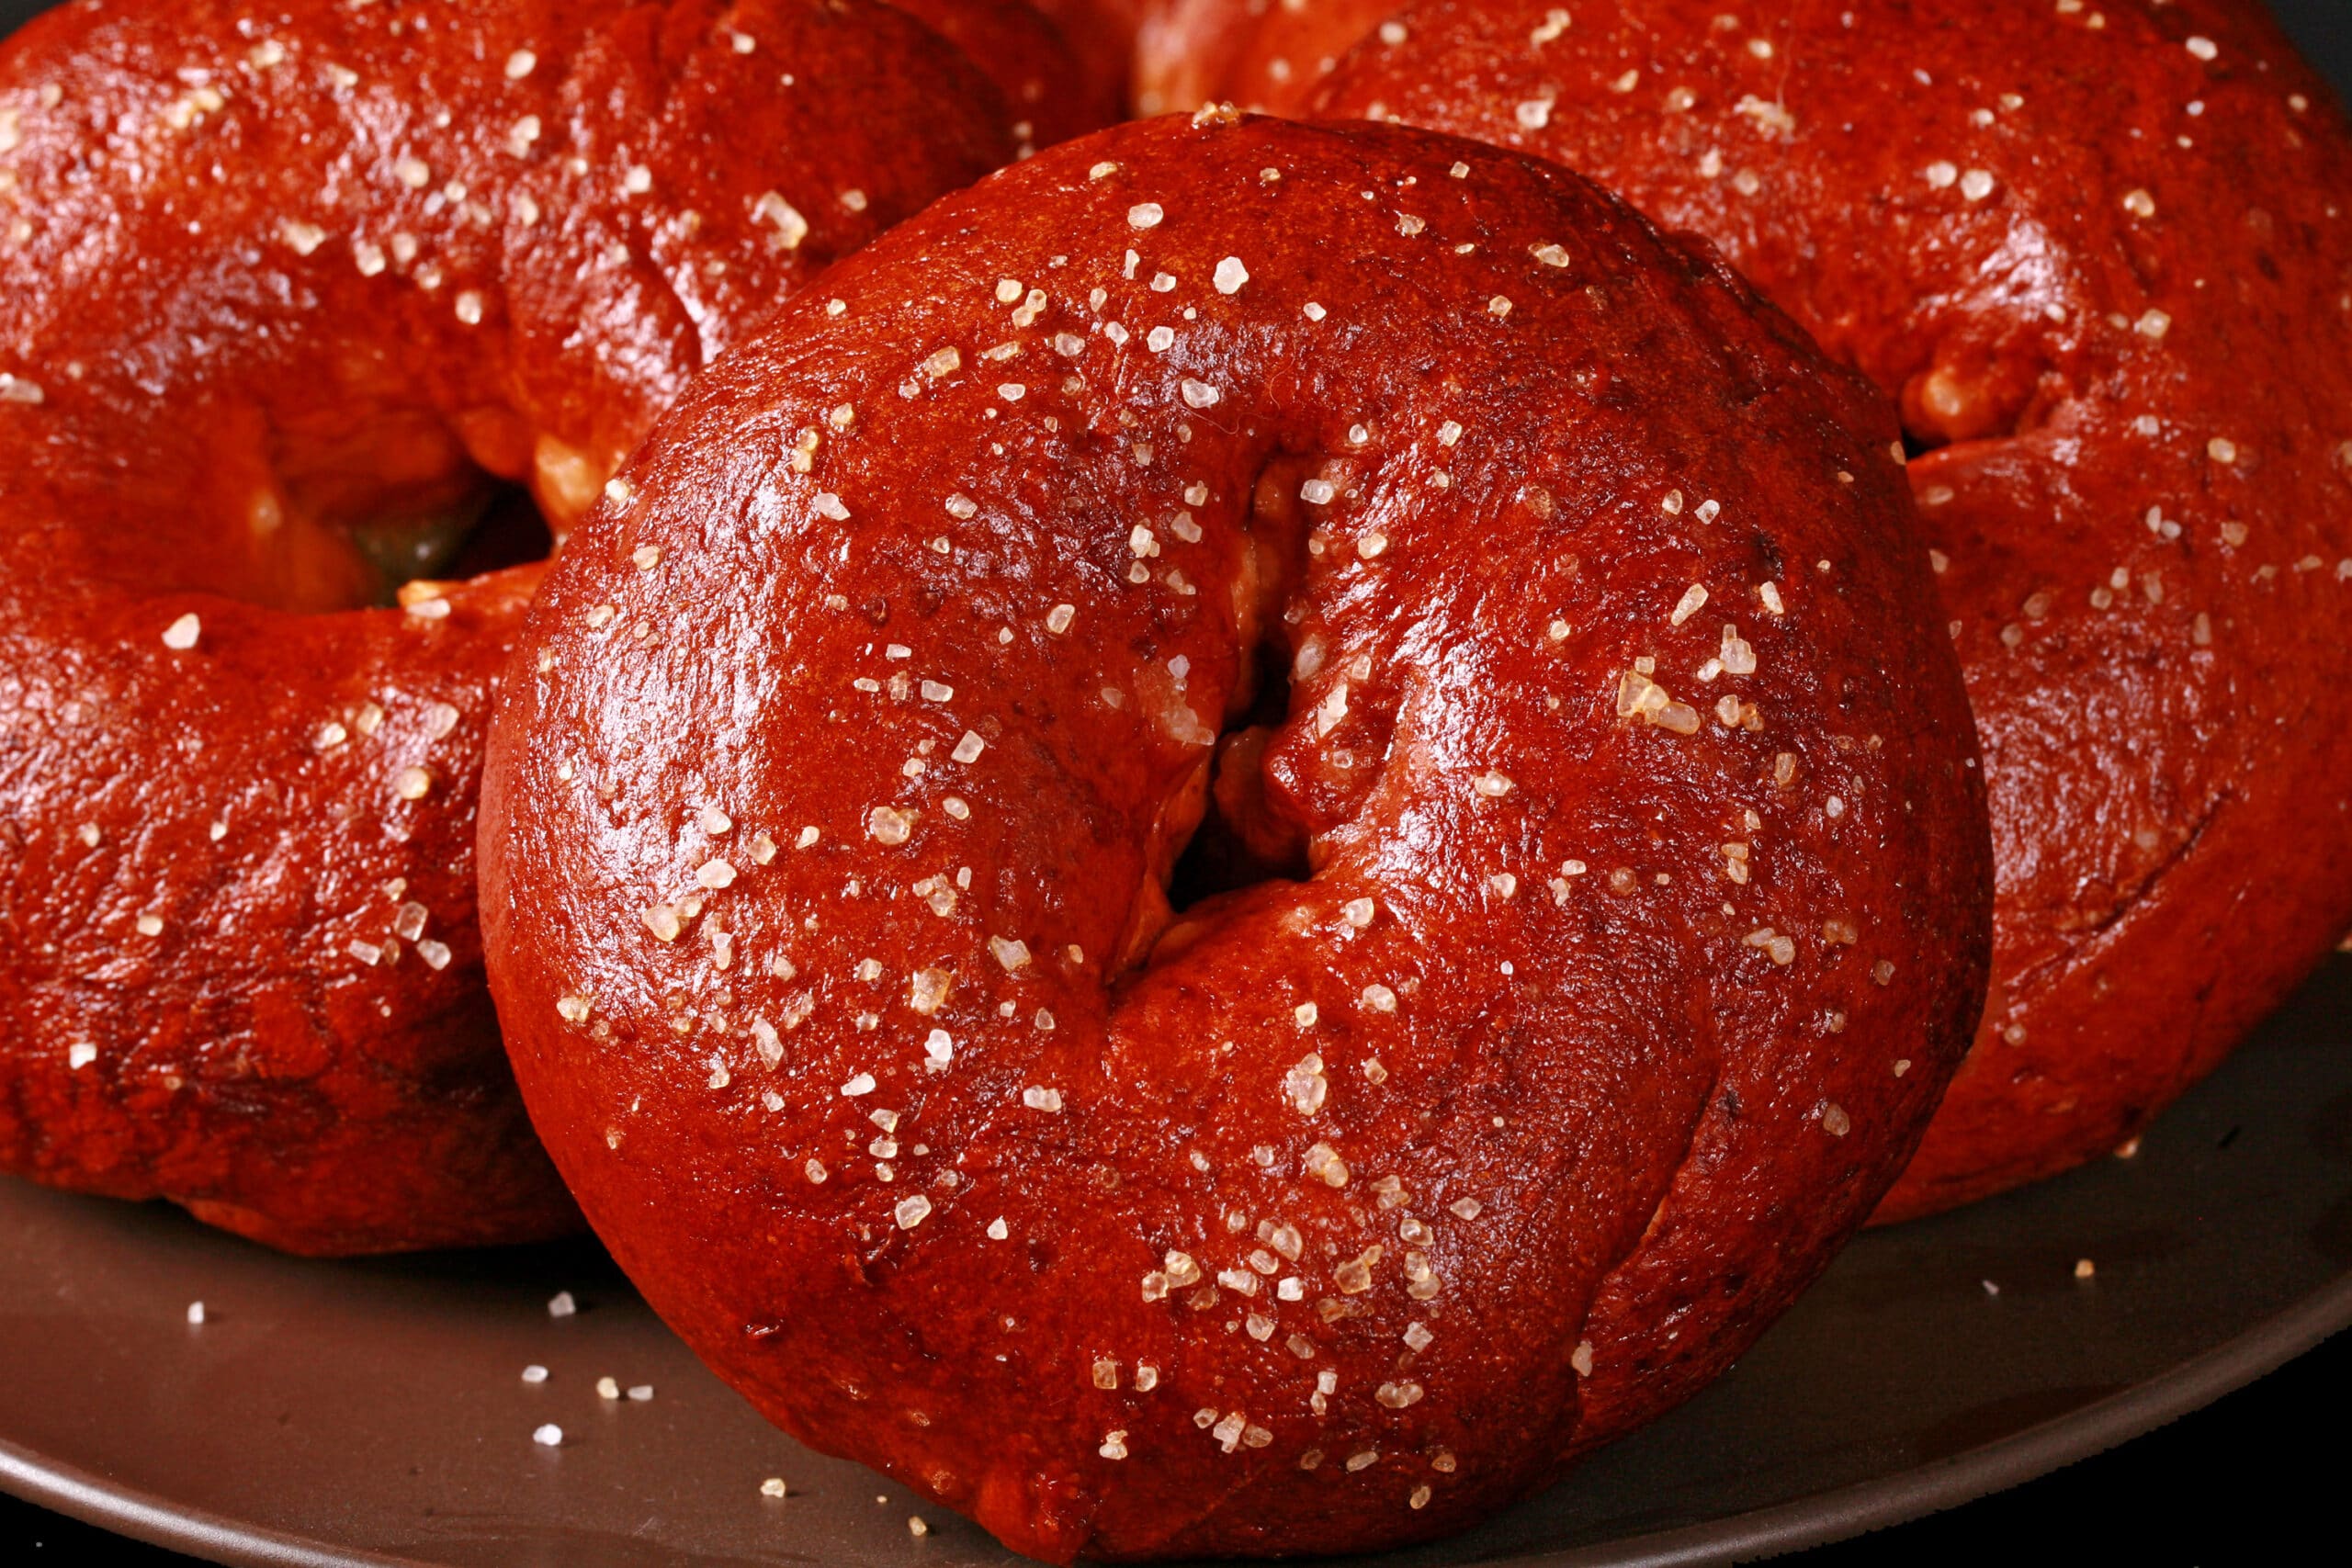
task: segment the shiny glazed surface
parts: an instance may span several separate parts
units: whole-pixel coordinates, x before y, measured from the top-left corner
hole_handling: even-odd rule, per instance
[[[1395,1544],[1463,1527],[1685,1395],[1724,1367],[1814,1276],[1905,1161],[1974,1021],[1988,937],[1989,871],[1972,731],[1881,406],[1722,270],[1558,168],[1448,137],[1212,118],[1138,122],[1068,144],[948,198],[842,265],[682,399],[548,575],[494,722],[483,795],[483,922],[515,1071],[551,1154],[628,1275],[696,1352],[797,1438],[877,1466],[1042,1558],[1318,1551]],[[1233,836],[1303,856],[1302,868],[1171,911],[1162,887],[1212,796]]]
[[[1203,52],[1232,61],[1220,95],[1303,107],[1320,84],[1323,113],[1397,117],[1555,158],[1608,184],[1661,223],[1710,237],[1754,284],[1899,402],[1917,453],[1910,468],[1986,755],[1999,883],[1994,991],[1974,1050],[1883,1218],[1930,1211],[2047,1174],[2123,1145],[2305,976],[2352,921],[2352,733],[2329,717],[2352,616],[2352,141],[2334,98],[2252,0],[2091,6],[1882,0],[1752,16],[1696,0],[1576,6],[1448,0],[1403,12],[1351,53],[1383,6],[1275,6],[1237,44],[1233,6],[1200,0],[1186,10]]]
[[[1014,153],[1006,106],[964,58],[904,14],[858,3],[398,5],[199,3],[75,6],[40,17],[0,47],[0,1168],[65,1188],[180,1201],[210,1221],[291,1250],[345,1252],[514,1239],[575,1226],[577,1213],[530,1134],[498,1043],[473,917],[474,791],[490,696],[539,567],[390,590],[408,578],[528,558],[528,508],[512,503],[469,534],[496,480],[522,483],[560,532],[695,371],[828,260]]]
[[[1121,118],[1125,61],[1109,52],[1118,36],[1110,32],[1111,0],[1068,0],[1034,6],[1025,0],[882,0],[914,17],[953,44],[997,86],[1010,120],[1009,130],[1023,154]],[[786,62],[820,90],[831,80],[823,61],[797,56]]]

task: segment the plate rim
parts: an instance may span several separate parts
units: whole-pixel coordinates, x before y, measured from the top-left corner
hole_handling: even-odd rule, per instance
[[[1929,1516],[2045,1475],[2099,1454],[2203,1407],[2283,1366],[2352,1325],[2352,1269],[2253,1326],[2154,1376],[2075,1410],[1984,1444],[1885,1475],[1762,1508],[1604,1544],[1484,1560],[1477,1568],[1691,1568],[1768,1558],[1849,1539]]]
[[[1693,1568],[1776,1556],[1860,1536],[1956,1506],[2090,1458],[2202,1407],[2290,1361],[2352,1324],[2352,1270],[2345,1273],[2255,1325],[2146,1380],[2073,1411],[1983,1445],[1871,1480],[1709,1521],[1586,1547],[1549,1550],[1480,1560],[1482,1568]],[[0,1492],[148,1544],[240,1568],[444,1568],[429,1559],[387,1554],[300,1536],[167,1500],[0,1438]]]

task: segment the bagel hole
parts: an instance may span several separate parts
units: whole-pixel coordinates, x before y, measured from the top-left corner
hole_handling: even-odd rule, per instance
[[[554,551],[554,536],[527,488],[518,483],[494,480],[432,509],[377,515],[345,525],[341,531],[368,579],[349,607],[386,607],[396,604],[401,585],[419,580],[464,580],[547,558]]]
[[[1325,459],[1318,454],[1284,452],[1269,458],[1251,485],[1244,534],[1248,543],[1244,582],[1237,604],[1239,627],[1251,645],[1247,705],[1228,716],[1215,749],[1205,806],[1200,821],[1172,866],[1166,897],[1182,933],[1186,913],[1263,883],[1306,881],[1311,874],[1306,837],[1281,795],[1273,794],[1264,763],[1269,745],[1292,717],[1293,620],[1304,608],[1295,596],[1306,580],[1308,521],[1297,502],[1302,479],[1321,471]]]
[[[1265,799],[1262,766],[1266,742],[1288,717],[1290,699],[1289,654],[1278,638],[1269,637],[1255,648],[1256,688],[1249,709],[1227,725],[1216,742],[1208,802],[1201,821],[1174,864],[1168,890],[1169,904],[1180,915],[1203,902],[1271,880],[1304,881],[1309,874],[1305,839],[1270,810]]]
[[[310,614],[394,606],[403,585],[413,581],[464,580],[547,558],[553,552],[554,536],[528,490],[519,484],[488,483],[429,503],[345,508],[322,513],[293,503],[250,508],[244,549],[217,550],[193,572],[182,572],[174,588],[216,592],[277,610]]]
[[[503,410],[473,410],[451,418],[408,403],[357,395],[357,408],[325,395],[316,410],[249,412],[227,432],[212,484],[241,547],[222,553],[220,565],[236,577],[231,592],[273,607],[306,613],[392,606],[411,581],[461,580],[547,558],[557,541],[538,496],[550,493],[560,515],[578,490],[582,511],[604,483],[601,470],[570,447],[536,438],[522,420]],[[553,474],[542,446],[571,462]]]
[[[1915,459],[1949,446],[2016,437],[2038,423],[2052,393],[2050,368],[2041,354],[2027,344],[1953,341],[1941,344],[1929,362],[1890,387],[1898,407],[1905,458]]]
[[[553,532],[526,485],[503,481],[493,488],[473,526],[465,532],[446,561],[435,569],[410,572],[401,581],[421,576],[475,577],[548,558],[556,548]]]

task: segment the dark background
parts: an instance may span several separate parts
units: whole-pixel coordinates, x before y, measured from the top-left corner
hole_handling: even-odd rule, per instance
[[[2290,1559],[2352,1562],[2352,1530],[2345,1525],[2344,1498],[2352,1479],[2352,1334],[2340,1336],[2238,1393],[2120,1448],[1959,1509],[1783,1560],[1794,1568],[1852,1568],[1883,1562],[2038,1562],[2066,1559],[2139,1565],[2270,1563]],[[143,1546],[0,1495],[0,1564],[123,1563],[134,1568],[175,1568],[193,1560]],[[2352,0],[2271,0],[2271,8],[2340,90],[2352,84]],[[0,0],[0,31],[34,7]],[[6,1376],[6,1356],[39,1353],[36,1348],[16,1345],[0,1357],[0,1376]]]

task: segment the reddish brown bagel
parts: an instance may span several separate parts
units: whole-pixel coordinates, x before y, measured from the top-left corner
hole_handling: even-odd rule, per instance
[[[549,574],[492,727],[482,815],[483,917],[501,1015],[532,1116],[589,1217],[655,1307],[712,1366],[803,1441],[874,1464],[1046,1559],[1324,1551],[1393,1544],[1459,1528],[1696,1388],[1808,1282],[1902,1165],[1973,1025],[1988,936],[1989,865],[1966,711],[1880,407],[1716,265],[1555,166],[1410,130],[1143,121],[1069,144],[944,200],[860,253],[689,390]],[[1312,877],[1261,883],[1170,917],[1162,886],[1203,810],[1216,727],[1244,714],[1264,640],[1297,671],[1253,789],[1219,794],[1306,840]]]
[[[2123,1146],[2307,974],[2352,919],[2352,731],[2327,720],[2352,615],[2352,138],[2331,96],[2252,0],[2067,7],[1990,0],[1857,0],[1754,27],[1724,24],[1713,0],[1580,4],[1566,23],[1538,0],[1448,0],[1403,12],[1327,84],[1328,113],[1387,115],[1543,153],[1603,180],[1663,223],[1707,234],[1766,293],[1902,403],[1927,530],[1951,564],[1940,583],[1985,749],[1999,877],[1994,993],[1973,1052],[1883,1218],[1938,1210]],[[1276,7],[1227,80],[1249,99],[1276,58],[1297,60],[1291,92],[1369,21],[1361,6],[1326,0],[1306,14]]]
[[[1114,103],[1124,106],[1127,100],[1131,66],[1136,55],[1136,31],[1145,0],[1030,0],[1034,7],[1056,25],[1088,79],[1108,85]]]
[[[956,47],[996,85],[1012,118],[1010,130],[1023,154],[1121,118],[1125,61],[1106,56],[1103,27],[1098,12],[1064,1],[1079,31],[1069,38],[1050,16],[1055,7],[1012,0],[883,0],[916,17]],[[812,80],[821,79],[821,71],[810,71]]]
[[[526,479],[550,518],[576,516],[691,373],[826,261],[1012,154],[1004,106],[967,61],[911,18],[857,0],[345,6],[336,0],[178,1],[48,14],[0,47],[0,1168],[65,1188],[177,1200],[212,1222],[295,1251],[345,1252],[514,1239],[575,1226],[576,1213],[531,1137],[498,1046],[472,916],[473,795],[488,696],[538,568],[404,590],[407,609],[356,609],[425,563],[405,555],[499,479]],[[379,570],[350,532],[384,520]]]
[[[1229,100],[1249,109],[1289,116],[1309,115],[1331,75],[1354,46],[1385,21],[1405,28],[1398,0],[1149,0],[1138,30],[1133,65],[1134,91],[1139,108],[1190,110],[1205,102]],[[1536,28],[1549,27],[1548,6]]]
[[[1350,49],[1369,31],[1400,9],[1399,0],[1143,0],[1132,62],[1133,97],[1140,113],[1192,109],[1204,103],[1227,99],[1249,109],[1294,116],[1306,114],[1325,80]]]

